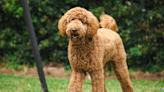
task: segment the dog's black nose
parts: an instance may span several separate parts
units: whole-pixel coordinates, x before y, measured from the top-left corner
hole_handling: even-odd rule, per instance
[[[72,31],[74,33],[78,30],[75,28],[73,28]]]

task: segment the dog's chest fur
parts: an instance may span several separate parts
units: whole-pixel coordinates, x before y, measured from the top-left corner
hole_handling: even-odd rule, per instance
[[[72,68],[76,70],[81,70],[86,71],[88,72],[93,70],[94,69],[99,68],[97,67],[101,65],[99,64],[103,62],[98,62],[103,60],[103,57],[97,57],[98,52],[99,53],[103,53],[102,52],[100,52],[104,50],[99,51],[98,44],[93,41],[88,43],[84,44],[86,45],[79,44],[81,45],[75,45],[69,44],[68,51],[68,57]]]
[[[77,45],[73,45],[70,40],[68,50],[68,55],[69,61],[71,65],[72,69],[76,70],[80,70],[88,72],[91,72],[99,69],[103,67],[109,60],[110,62],[112,58],[116,52],[116,47],[117,47],[114,40],[113,41],[110,35],[104,34],[100,32],[99,31],[92,40],[93,41],[87,41],[85,45],[81,44]],[[118,39],[117,41],[119,41]]]

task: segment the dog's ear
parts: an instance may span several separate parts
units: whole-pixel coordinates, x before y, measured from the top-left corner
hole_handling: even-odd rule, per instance
[[[58,27],[60,34],[64,37],[66,37],[67,36],[66,31],[66,27],[67,23],[66,19],[66,15],[63,15],[59,21],[58,23]]]
[[[88,37],[92,37],[91,38],[96,34],[99,27],[99,22],[97,18],[91,13],[90,12],[88,19],[87,18],[88,28],[86,36]]]

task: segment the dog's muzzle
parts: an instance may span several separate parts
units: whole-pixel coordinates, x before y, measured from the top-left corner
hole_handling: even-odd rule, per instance
[[[76,33],[77,31],[76,27],[75,29],[74,27],[72,30],[73,33]]]

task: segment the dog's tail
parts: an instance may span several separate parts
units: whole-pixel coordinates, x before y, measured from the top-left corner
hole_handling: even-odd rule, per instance
[[[118,30],[118,28],[116,22],[114,18],[106,14],[104,14],[100,16],[100,24],[102,28],[105,28],[110,29],[117,32]]]

